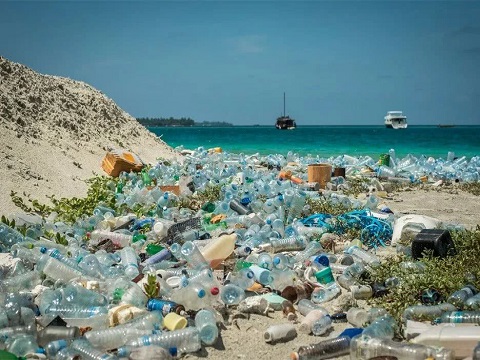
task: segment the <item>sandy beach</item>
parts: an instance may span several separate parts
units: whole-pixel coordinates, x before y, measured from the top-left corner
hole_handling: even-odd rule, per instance
[[[8,216],[22,211],[12,201],[10,194],[14,192],[26,199],[30,197],[44,203],[49,203],[47,196],[66,197],[85,197],[88,186],[84,181],[95,175],[106,175],[100,164],[109,148],[122,148],[135,152],[146,164],[155,164],[160,159],[173,159],[182,160],[182,156],[140,124],[105,95],[84,83],[68,79],[39,74],[21,65],[0,57],[0,154],[2,158],[0,165],[1,188],[0,197],[0,214]],[[291,351],[297,350],[299,346],[317,342],[326,337],[316,337],[299,332],[295,339],[285,343],[266,344],[262,335],[270,325],[287,322],[280,310],[267,315],[240,315],[233,321],[226,321],[221,331],[221,337],[214,347],[206,347],[199,353],[186,355],[186,359],[287,359]],[[396,214],[414,214],[431,216],[451,225],[459,225],[471,230],[480,225],[480,206],[479,197],[466,192],[453,185],[434,187],[426,183],[423,188],[403,188],[387,194],[381,201]],[[340,303],[350,296],[343,289],[344,295],[339,299],[326,303],[325,307],[333,313],[341,310]],[[344,323],[335,323],[328,337],[334,337],[349,325]],[[380,250],[380,254],[391,253],[391,248]],[[7,263],[7,257],[1,257],[0,262]],[[365,302],[359,301],[358,306],[365,306]]]

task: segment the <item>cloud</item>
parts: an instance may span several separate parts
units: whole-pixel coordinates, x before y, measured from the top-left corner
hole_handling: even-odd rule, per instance
[[[261,53],[265,50],[265,45],[266,37],[261,35],[247,35],[243,36],[236,37],[231,39],[231,42],[238,53],[246,54]]]

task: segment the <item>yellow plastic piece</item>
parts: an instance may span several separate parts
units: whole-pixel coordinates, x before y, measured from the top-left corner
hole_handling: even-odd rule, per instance
[[[187,325],[187,319],[173,312],[169,313],[164,317],[163,324],[170,331],[182,329],[186,327]]]

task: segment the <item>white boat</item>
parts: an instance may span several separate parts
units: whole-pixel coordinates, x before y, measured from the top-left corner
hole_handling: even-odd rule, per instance
[[[407,128],[408,124],[407,123],[407,117],[403,115],[402,111],[389,111],[385,117],[385,126],[388,128],[399,129],[403,129]]]

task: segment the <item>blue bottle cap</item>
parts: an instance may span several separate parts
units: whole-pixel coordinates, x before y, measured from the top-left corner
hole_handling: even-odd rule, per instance
[[[317,256],[314,261],[317,262],[322,265],[326,267],[328,267],[330,262],[328,256],[327,256],[323,254],[318,256]]]
[[[41,253],[45,253],[47,250],[47,248],[45,247],[41,247],[40,250]]]

